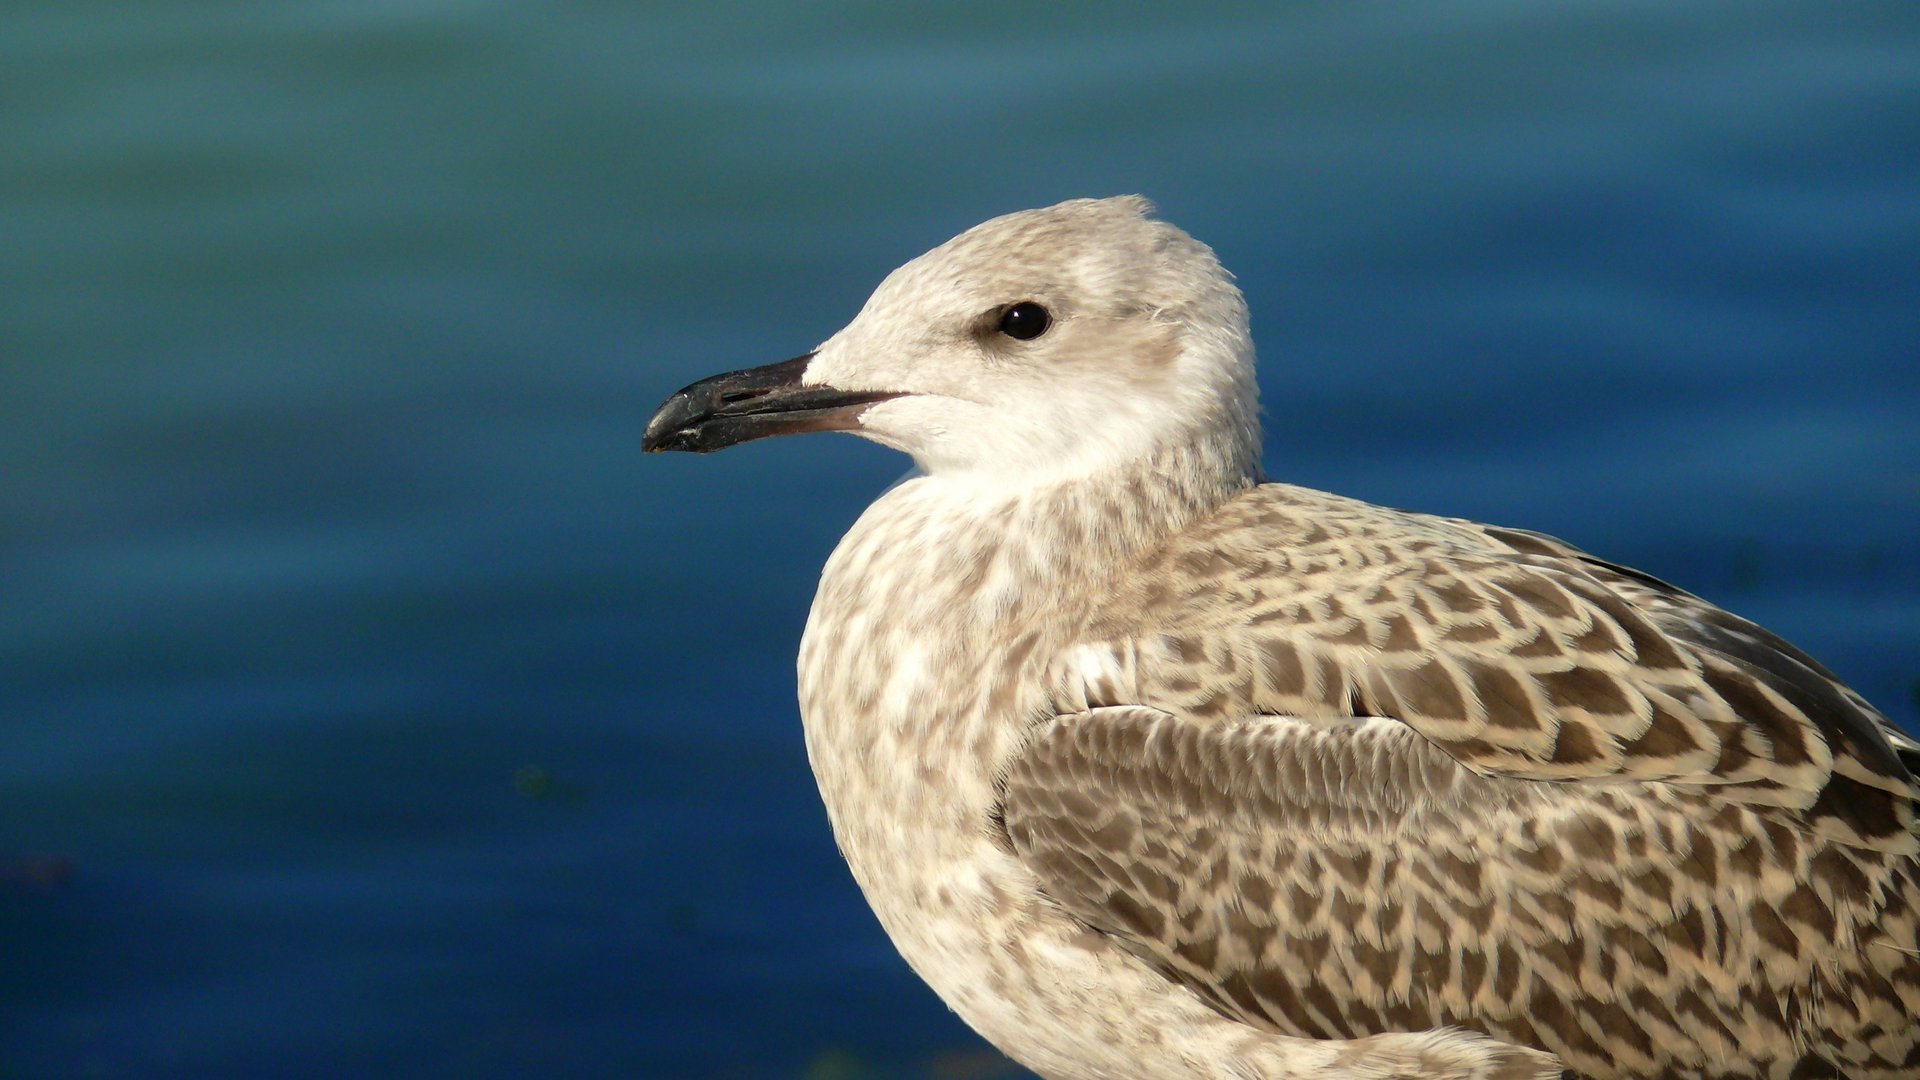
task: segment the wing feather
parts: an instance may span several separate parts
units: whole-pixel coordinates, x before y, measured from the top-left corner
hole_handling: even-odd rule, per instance
[[[1650,576],[1598,560],[1549,537],[1400,512],[1281,485],[1263,485],[1176,539],[1139,575],[1145,585],[1117,597],[1097,625],[1111,631],[1110,652],[1106,667],[1125,667],[1130,685],[1088,693],[1065,672],[1058,712],[1094,704],[1144,704],[1202,721],[1256,713],[1326,720],[1371,716],[1400,720],[1477,774],[1541,781],[1657,782],[1709,789],[1722,802],[1771,810],[1782,822],[1856,846],[1912,854],[1920,851],[1912,750],[1886,719],[1811,658],[1767,631]]]
[[[1920,871],[1913,860],[1809,839],[1802,842],[1751,808],[1716,808],[1706,794],[1666,788],[1657,798],[1621,784],[1548,784],[1470,771],[1406,724],[1373,718],[1340,724],[1277,717],[1195,720],[1144,707],[1116,705],[1040,722],[1005,774],[1000,819],[1009,846],[1064,908],[1235,1019],[1297,1036],[1338,1039],[1456,1025],[1553,1052],[1583,1075],[1653,1075],[1733,1062],[1793,1062],[1817,1052],[1863,1076],[1920,1051]],[[1847,1002],[1844,1026],[1878,1033],[1872,1043],[1839,1035],[1818,1048],[1830,1001]]]

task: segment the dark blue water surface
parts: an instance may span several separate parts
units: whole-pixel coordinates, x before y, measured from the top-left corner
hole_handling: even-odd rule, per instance
[[[818,568],[840,532],[907,463],[851,438],[777,440],[708,459],[639,457],[639,430],[656,401],[693,377],[800,353],[839,327],[890,267],[986,216],[1075,196],[1141,191],[1218,251],[1249,294],[1262,351],[1271,474],[1379,501],[1545,530],[1698,591],[1795,639],[1908,725],[1920,670],[1920,5],[1635,3],[1259,4],[1124,12],[1099,5],[790,5],[312,0],[298,4],[26,0],[0,18],[0,1077],[1011,1076],[898,961],[836,856],[805,762],[792,691],[792,660]]]

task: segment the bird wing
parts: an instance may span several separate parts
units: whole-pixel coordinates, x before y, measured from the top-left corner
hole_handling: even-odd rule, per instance
[[[1770,810],[1789,825],[1857,847],[1907,854],[1919,852],[1912,742],[1819,664],[1769,632],[1659,580],[1585,555],[1549,537],[1394,511],[1278,484],[1256,488],[1157,552],[1093,624],[1094,642],[1071,651],[1054,670],[1059,714],[1100,705],[1148,705],[1201,725],[1259,714],[1327,721],[1376,716],[1401,722],[1479,776],[1574,783],[1662,782],[1710,792],[1715,801]]]
[[[1764,630],[1648,576],[1587,557],[1558,541],[1268,485],[1241,496],[1125,573],[1048,675],[1054,698],[1005,767],[999,815],[1006,842],[1063,908],[1236,1018],[1326,1039],[1457,1024],[1557,1053],[1576,1072],[1650,1074],[1727,1060],[1797,1060],[1833,1001],[1858,1005],[1857,1030],[1897,1031],[1911,1050],[1920,998],[1920,886],[1914,780],[1885,719],[1810,658]]]
[[[1006,843],[1065,910],[1232,1017],[1266,1029],[1320,1039],[1456,1025],[1554,1052],[1576,1073],[1643,1075],[1733,1061],[1796,1060],[1805,1049],[1806,994],[1838,931],[1863,943],[1845,959],[1870,971],[1826,973],[1829,1000],[1852,1001],[1860,1016],[1909,1038],[1920,995],[1920,959],[1886,945],[1849,905],[1863,892],[1888,892],[1887,928],[1910,939],[1920,890],[1882,855],[1794,841],[1756,812],[1715,815],[1705,798],[1676,791],[1666,800],[1640,799],[1623,785],[1542,783],[1471,771],[1407,724],[1380,718],[1343,723],[1257,716],[1203,723],[1145,706],[1117,704],[1054,717],[1038,724],[1004,775],[1000,822]]]
[[[1517,555],[1554,565],[1575,566],[1613,590],[1671,637],[1699,648],[1738,660],[1820,703],[1805,713],[1818,724],[1844,731],[1843,742],[1860,744],[1864,752],[1885,762],[1875,742],[1883,739],[1910,777],[1920,776],[1920,741],[1903,731],[1815,659],[1769,631],[1651,575],[1596,558],[1556,538],[1529,531],[1480,526],[1488,538],[1511,547]]]

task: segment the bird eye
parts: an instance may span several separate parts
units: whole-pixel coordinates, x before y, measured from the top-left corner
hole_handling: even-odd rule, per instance
[[[1013,304],[1003,312],[997,328],[1000,332],[1014,339],[1023,341],[1035,339],[1050,327],[1052,319],[1048,311],[1039,304],[1029,301]]]

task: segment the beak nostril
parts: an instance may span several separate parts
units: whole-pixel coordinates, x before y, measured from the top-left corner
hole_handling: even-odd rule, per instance
[[[731,391],[721,394],[719,400],[724,404],[732,404],[765,396],[766,391],[761,389]]]

